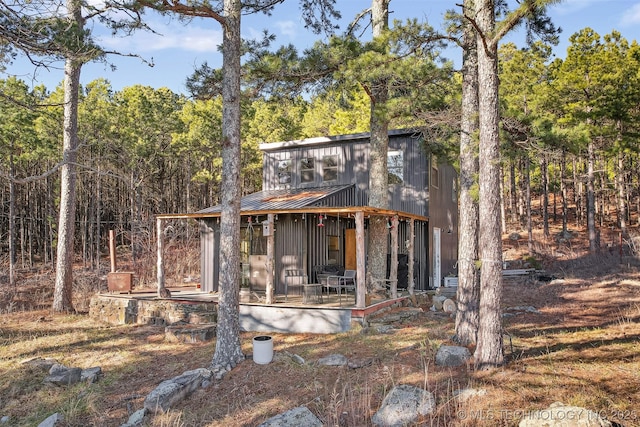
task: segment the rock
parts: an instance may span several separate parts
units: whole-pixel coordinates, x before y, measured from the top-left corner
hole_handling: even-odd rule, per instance
[[[444,312],[452,314],[456,312],[457,311],[457,307],[455,302],[451,299],[446,299],[443,303],[443,307],[442,307]]]
[[[0,419],[0,424],[5,424],[9,422],[10,418],[9,416],[2,416]]]
[[[331,366],[344,366],[348,364],[348,359],[344,355],[338,354],[333,354],[319,359],[317,363],[320,365]]]
[[[302,406],[295,408],[269,419],[257,427],[297,427],[301,426],[310,427],[322,427],[323,425],[321,421],[305,406]]]
[[[165,327],[165,339],[170,342],[197,343],[210,341],[215,338],[216,332],[217,324],[213,323],[201,323],[195,324],[177,323]]]
[[[82,369],[78,368],[70,368],[60,364],[54,364],[49,371],[49,375],[45,378],[43,382],[59,386],[71,385],[77,383],[81,380]]]
[[[171,406],[180,401],[192,392],[201,387],[204,382],[209,380],[213,374],[211,370],[203,368],[185,372],[182,374],[169,380],[166,380],[159,384],[145,399],[144,404],[144,408],[152,413],[167,411]]]
[[[540,311],[535,308],[536,307],[530,306],[517,306],[513,307],[510,307],[506,308],[506,311],[511,312],[523,313],[527,313],[540,314]]]
[[[439,311],[443,309],[443,302],[447,300],[447,296],[438,295],[434,296],[432,301],[434,310]]]
[[[466,389],[456,390],[452,393],[457,399],[464,402],[474,397],[485,396],[487,393],[486,389],[480,389],[464,388]]]
[[[427,415],[435,410],[436,404],[433,394],[420,388],[409,385],[398,385],[391,390],[385,397],[378,411],[373,415],[372,420],[373,425],[382,427],[403,426],[411,424],[420,416]]]
[[[599,416],[599,414],[581,407],[567,406],[559,402],[555,402],[546,409],[527,413],[519,423],[519,427],[611,427],[613,424],[609,421]]]
[[[47,418],[38,425],[38,427],[54,427],[59,425],[64,421],[64,417],[63,415],[59,413],[55,413]]]
[[[471,356],[470,351],[466,347],[458,346],[451,346],[441,345],[436,354],[436,365],[443,366],[451,366],[451,367],[464,365]]]
[[[357,369],[372,365],[375,359],[371,358],[365,358],[363,359],[350,359],[348,362],[347,366],[352,369]]]
[[[44,370],[45,371],[49,371],[52,366],[59,363],[56,359],[36,357],[25,360],[20,363],[26,364],[35,368]]]
[[[83,369],[81,372],[81,376],[80,381],[85,382],[87,382],[91,384],[98,381],[99,377],[103,374],[102,373],[101,367],[91,367],[93,368]]]
[[[142,408],[131,415],[128,420],[127,423],[124,424],[120,427],[136,427],[141,426],[147,413],[147,412],[146,408]]]

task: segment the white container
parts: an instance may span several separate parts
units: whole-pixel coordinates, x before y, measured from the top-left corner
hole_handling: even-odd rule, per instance
[[[261,335],[253,338],[253,361],[258,364],[267,364],[271,362],[273,357],[273,340],[271,336]]]

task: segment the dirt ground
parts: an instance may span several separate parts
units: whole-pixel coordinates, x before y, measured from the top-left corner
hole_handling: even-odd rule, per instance
[[[435,353],[441,344],[451,344],[455,321],[447,314],[429,311],[430,303],[424,302],[422,314],[415,320],[395,324],[392,334],[358,329],[338,335],[273,334],[275,355],[273,362],[257,366],[250,357],[226,375],[224,379],[196,392],[165,414],[146,418],[146,426],[255,426],[284,411],[304,404],[327,426],[367,426],[386,393],[395,385],[410,384],[432,391],[437,401],[436,412],[417,421],[419,426],[516,426],[524,415],[558,401],[587,408],[622,426],[640,426],[640,259],[618,251],[615,234],[603,236],[605,249],[596,256],[588,255],[582,233],[575,233],[571,239],[560,243],[553,237],[546,240],[537,235],[533,255],[528,254],[526,238],[504,237],[505,258],[517,267],[534,264],[545,273],[522,278],[504,279],[504,347],[507,363],[497,370],[475,372],[471,364],[457,368],[435,366]],[[121,426],[135,410],[140,409],[145,396],[160,382],[191,369],[209,366],[215,343],[182,344],[165,341],[163,328],[152,326],[113,326],[95,323],[85,314],[53,316],[46,307],[50,296],[41,283],[52,283],[44,272],[18,295],[3,290],[0,323],[0,417],[7,416],[11,426],[34,426],[55,411],[65,414],[65,426]],[[54,358],[65,365],[82,367],[101,366],[104,374],[99,383],[62,388],[47,387],[41,382],[45,374],[21,362],[32,357]],[[318,358],[337,353],[362,363],[360,368],[317,366]],[[465,401],[455,397],[457,390],[466,388],[481,390],[481,394]],[[241,333],[242,350],[250,356],[253,333]],[[301,365],[291,357],[295,353],[307,362]]]

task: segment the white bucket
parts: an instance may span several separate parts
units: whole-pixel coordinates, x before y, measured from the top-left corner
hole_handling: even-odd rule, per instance
[[[271,362],[273,357],[273,340],[271,336],[261,335],[253,338],[253,361],[258,364],[267,364]]]

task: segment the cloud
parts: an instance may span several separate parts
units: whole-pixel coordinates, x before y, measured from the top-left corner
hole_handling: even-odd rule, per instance
[[[595,4],[604,1],[602,0],[566,0],[558,4],[551,6],[559,15],[568,15],[587,8]]]
[[[222,41],[222,31],[218,29],[210,29],[199,26],[192,23],[186,26],[175,21],[171,26],[164,24],[150,24],[156,33],[140,31],[128,37],[105,35],[96,37],[101,46],[124,53],[132,52],[139,53],[148,53],[171,49],[179,49],[184,51],[201,52],[216,52]]]
[[[282,35],[290,38],[293,39],[295,38],[297,34],[296,29],[296,25],[293,21],[289,20],[285,21],[280,21],[276,22],[275,26],[277,27]]]
[[[625,11],[622,18],[620,22],[621,26],[626,27],[634,25],[640,24],[640,3],[637,3]]]

